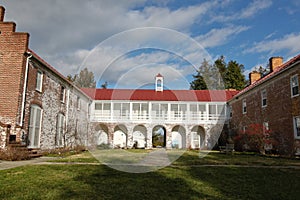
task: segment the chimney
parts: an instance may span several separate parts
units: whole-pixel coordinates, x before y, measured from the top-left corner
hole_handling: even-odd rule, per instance
[[[0,22],[3,22],[4,19],[5,9],[3,6],[0,6]]]
[[[283,64],[283,58],[281,57],[271,57],[269,60],[270,72],[272,72],[277,68]]]
[[[261,74],[259,72],[255,71],[254,71],[250,73],[249,76],[250,86],[252,84],[261,78]]]

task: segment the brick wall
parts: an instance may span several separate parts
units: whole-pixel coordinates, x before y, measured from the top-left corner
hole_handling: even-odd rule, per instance
[[[233,113],[230,124],[231,128],[237,133],[242,131],[244,126],[246,128],[253,124],[258,124],[263,125],[264,122],[268,122],[270,130],[276,134],[280,139],[282,150],[284,154],[293,154],[300,146],[300,141],[294,138],[293,120],[293,116],[300,116],[300,96],[292,98],[291,99],[290,77],[296,74],[300,75],[300,63],[292,68],[269,80],[253,88],[247,92],[233,99],[229,103],[232,108],[232,113]],[[262,107],[261,91],[266,89],[267,95],[267,107]],[[243,100],[246,100],[247,108],[247,112],[243,115],[242,106]]]
[[[1,84],[0,91],[0,121],[4,123],[9,123],[13,125],[19,121],[20,111],[20,105],[22,97],[24,78],[23,74],[25,69],[26,59],[24,54],[28,48],[29,33],[23,33],[15,32],[16,25],[12,22],[3,22],[4,14],[4,8],[0,6],[0,86]]]

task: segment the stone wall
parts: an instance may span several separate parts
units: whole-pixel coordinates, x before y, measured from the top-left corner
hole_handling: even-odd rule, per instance
[[[183,148],[191,148],[191,133],[193,132],[193,128],[198,127],[204,130],[204,139],[201,135],[202,144],[200,149],[212,149],[216,142],[217,142],[221,132],[223,128],[223,124],[167,124],[137,123],[110,123],[94,122],[90,124],[90,129],[89,131],[91,135],[89,139],[89,145],[93,146],[97,145],[97,141],[98,137],[97,133],[100,131],[104,131],[108,136],[108,142],[111,148],[114,148],[114,140],[113,140],[116,129],[119,127],[125,132],[127,139],[127,148],[132,148],[134,143],[133,134],[134,130],[137,126],[141,126],[145,128],[146,132],[144,133],[145,135],[146,148],[150,149],[153,148],[152,143],[152,139],[153,129],[158,126],[163,127],[166,132],[165,142],[168,149],[172,149],[172,131],[175,131],[176,126],[181,128],[180,133],[181,131],[184,137],[184,142]]]
[[[58,114],[61,114],[65,116],[65,122],[63,136],[63,146],[69,146],[84,145],[86,142],[87,133],[88,119],[88,113],[89,99],[77,88],[58,74],[54,72],[38,60],[31,57],[29,66],[28,85],[27,90],[25,112],[24,129],[28,135],[30,119],[30,109],[32,105],[38,105],[42,110],[42,123],[40,137],[40,149],[51,149],[57,147],[63,147],[56,144],[57,128]],[[36,80],[38,71],[43,73],[43,78],[42,91],[36,91]],[[61,101],[61,92],[63,86],[65,89],[65,100]],[[78,107],[78,101],[80,101],[80,106]]]

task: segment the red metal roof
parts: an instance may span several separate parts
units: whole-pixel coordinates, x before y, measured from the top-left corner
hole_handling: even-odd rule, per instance
[[[300,61],[300,54],[299,54],[285,63],[278,67],[272,72],[268,74],[262,78],[258,80],[252,84],[248,86],[239,92],[237,95],[238,96],[252,89],[275,76],[279,74],[290,66],[298,61]]]
[[[159,72],[156,77],[163,77]]]
[[[150,101],[192,101],[215,102],[224,102],[230,99],[239,92],[238,91],[220,90],[165,90],[160,92],[153,90],[135,89],[137,90],[129,89],[104,89],[86,88],[82,88],[82,91],[95,100],[127,100]]]

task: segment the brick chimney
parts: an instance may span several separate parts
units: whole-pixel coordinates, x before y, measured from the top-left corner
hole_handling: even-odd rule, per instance
[[[254,71],[250,73],[249,76],[250,86],[252,84],[261,78],[261,74],[259,72],[255,71]]]
[[[272,72],[277,68],[283,64],[283,58],[281,57],[271,57],[269,60],[270,72]]]
[[[5,9],[3,6],[0,6],[0,22],[3,22],[4,19]]]

